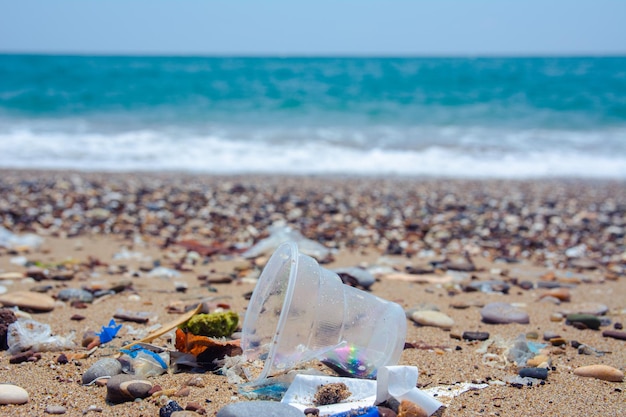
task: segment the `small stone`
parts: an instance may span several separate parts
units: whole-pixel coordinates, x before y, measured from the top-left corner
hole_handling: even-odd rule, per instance
[[[200,414],[190,410],[185,410],[181,411],[175,411],[173,412],[168,416],[173,417],[200,417]]]
[[[601,321],[598,317],[594,315],[584,314],[569,314],[566,319],[568,323],[574,325],[577,323],[583,324],[587,328],[597,330],[601,326]]]
[[[547,355],[540,354],[528,360],[526,364],[529,367],[539,367],[541,364],[546,363],[550,360],[549,359]]]
[[[55,415],[64,414],[67,412],[67,408],[63,406],[57,405],[49,405],[45,408],[44,412],[48,414],[53,414]]]
[[[103,358],[94,363],[83,375],[82,380],[83,385],[89,385],[99,379],[111,377],[120,374],[122,371],[122,365],[117,359],[113,358]]]
[[[601,303],[593,302],[585,302],[577,304],[568,307],[567,311],[562,312],[566,314],[587,314],[592,315],[599,316],[603,315],[607,313],[609,309],[607,305]]]
[[[15,322],[17,318],[11,309],[4,308],[0,308],[0,350],[4,350],[8,349],[7,338],[9,325]]]
[[[23,404],[29,401],[29,396],[28,392],[24,389],[18,386],[9,384],[0,384],[0,404],[4,405],[9,404]]]
[[[545,331],[543,335],[543,340],[548,341],[551,339],[557,338],[561,336],[555,332],[551,331]]]
[[[624,378],[624,373],[617,369],[607,365],[600,365],[592,365],[580,367],[574,370],[574,374],[578,376],[585,377],[589,377],[612,382],[622,382]]]
[[[512,323],[529,324],[529,317],[527,313],[507,303],[501,302],[494,302],[486,305],[481,309],[481,317],[485,323],[494,324],[507,324]]]
[[[70,317],[70,320],[79,321],[81,321],[85,319],[87,317],[77,314],[75,314]]]
[[[51,297],[45,294],[28,291],[16,291],[0,295],[0,304],[7,307],[18,307],[21,309],[46,312],[54,310],[55,304],[55,300]]]
[[[415,322],[423,326],[429,326],[441,328],[446,329],[450,329],[454,324],[454,320],[445,314],[441,312],[435,311],[416,311],[411,314],[410,318]]]
[[[550,289],[542,294],[539,298],[552,297],[557,299],[560,301],[570,301],[571,297],[571,293],[570,293],[569,289],[562,287],[557,287],[559,288],[554,288]]]
[[[175,392],[174,396],[179,397],[185,397],[189,396],[191,391],[189,387],[184,387],[182,388],[181,388]]]
[[[482,341],[489,339],[489,335],[490,336],[488,332],[476,332],[466,331],[462,333],[462,338],[465,340],[471,341],[475,340]]]
[[[106,400],[113,403],[119,403],[128,401],[132,401],[138,398],[143,398],[147,397],[149,392],[152,387],[152,383],[147,380],[138,378],[133,375],[118,374],[111,377],[107,383],[107,395]]]
[[[192,401],[190,403],[189,401],[185,407],[185,410],[192,411],[196,412],[200,414],[206,414],[206,410],[202,407],[200,403]]]
[[[545,368],[541,368],[529,367],[527,368],[522,368],[519,372],[519,376],[523,378],[526,377],[534,378],[543,380],[547,379],[548,374],[548,370]]]
[[[370,272],[365,269],[356,267],[350,267],[346,268],[340,268],[332,270],[342,279],[342,281],[346,284],[353,286],[358,286],[366,289],[370,287],[375,282],[375,278]]]
[[[205,386],[205,384],[202,376],[197,375],[192,377],[186,381],[185,385],[190,386],[199,387],[201,388]]]
[[[622,340],[626,340],[626,332],[614,330],[606,330],[602,332],[602,336]]]
[[[554,322],[558,322],[562,321],[564,317],[563,314],[559,313],[554,313],[550,315],[550,321]]]
[[[175,401],[171,400],[166,403],[167,404],[159,409],[159,417],[171,417],[174,412],[183,411],[185,410]]]
[[[94,297],[92,293],[88,291],[81,289],[71,288],[67,288],[60,291],[57,295],[57,299],[64,301],[80,301],[86,303],[90,303],[93,301]]]
[[[614,329],[618,330],[622,330],[623,328],[623,324],[620,322],[616,322],[616,324],[615,322],[613,326],[614,328]]]
[[[559,346],[566,345],[567,343],[566,339],[565,339],[561,337],[557,337],[549,339],[550,344],[553,346]]]
[[[36,281],[40,281],[48,278],[49,272],[46,270],[42,268],[34,266],[30,266],[26,271],[26,276],[31,278],[35,280]]]
[[[389,408],[381,406],[378,406],[377,408],[380,417],[397,417],[397,416],[396,412]]]
[[[244,402],[238,402],[227,405],[217,412],[216,417],[238,417],[261,416],[286,417],[302,417],[303,415],[302,411],[290,405],[283,403],[271,401],[248,401]]]
[[[320,412],[321,411],[317,408],[313,407],[308,407],[310,408],[306,408],[303,412],[306,416],[318,416]]]
[[[24,274],[17,272],[3,272],[5,273],[0,273],[0,280],[20,280],[24,278]]]

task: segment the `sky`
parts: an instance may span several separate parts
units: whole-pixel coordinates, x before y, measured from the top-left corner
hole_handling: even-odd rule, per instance
[[[605,55],[626,54],[626,0],[296,0],[0,0],[0,53],[232,55],[445,55]]]

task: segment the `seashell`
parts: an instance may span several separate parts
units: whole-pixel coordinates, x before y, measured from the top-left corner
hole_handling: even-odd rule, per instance
[[[622,382],[624,378],[624,373],[617,369],[607,365],[597,364],[599,365],[592,365],[580,367],[574,370],[574,374],[578,376],[585,377],[589,377],[612,382]]]
[[[83,385],[90,385],[96,382],[97,380],[105,378],[109,378],[122,372],[122,365],[117,359],[111,358],[103,358],[94,363],[83,375],[82,380]]]

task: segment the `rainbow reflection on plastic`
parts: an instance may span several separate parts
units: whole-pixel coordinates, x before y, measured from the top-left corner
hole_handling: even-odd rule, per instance
[[[376,368],[372,369],[370,363],[364,354],[364,350],[352,344],[345,344],[330,351],[325,354],[324,362],[330,363],[339,370],[349,375],[360,378],[374,378],[376,375]]]

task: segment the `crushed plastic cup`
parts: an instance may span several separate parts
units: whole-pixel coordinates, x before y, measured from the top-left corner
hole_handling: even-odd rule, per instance
[[[406,320],[404,311],[398,304],[384,300],[369,293],[343,284],[336,273],[320,267],[314,259],[299,252],[296,243],[289,242],[280,246],[271,257],[264,269],[253,293],[244,319],[241,342],[244,357],[250,362],[260,360],[264,361],[262,373],[251,383],[260,382],[267,378],[287,371],[306,361],[318,359],[342,375],[363,378],[374,378],[379,367],[397,364],[404,346],[406,331]]]

